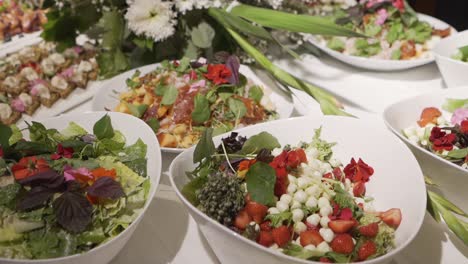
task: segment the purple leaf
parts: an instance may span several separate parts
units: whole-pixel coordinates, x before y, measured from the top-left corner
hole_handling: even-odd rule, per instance
[[[34,187],[39,186],[41,186],[49,189],[60,190],[64,188],[65,179],[64,177],[53,170],[47,170],[49,171],[41,172],[26,178],[18,181],[21,185],[25,186],[25,185]]]
[[[100,178],[93,183],[93,185],[88,188],[87,191],[89,195],[95,197],[99,198],[103,198],[115,200],[125,195],[125,194],[119,182],[118,182],[114,180],[110,177],[105,176]]]
[[[44,206],[47,201],[54,195],[55,191],[52,190],[48,188],[40,186],[38,186],[33,188],[28,192],[26,194],[17,204],[17,210],[22,211],[24,211],[36,209],[41,207]]]
[[[66,230],[73,233],[78,233],[83,232],[86,228],[92,221],[92,216],[93,206],[82,193],[78,192],[74,192],[66,191],[59,197],[54,201],[53,206],[58,223]]]
[[[232,55],[228,57],[226,61],[226,67],[230,69],[231,73],[232,73],[228,80],[230,84],[237,85],[239,84],[239,74],[240,62],[237,56]]]

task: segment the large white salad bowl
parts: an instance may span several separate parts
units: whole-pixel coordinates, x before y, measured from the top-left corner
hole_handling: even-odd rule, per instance
[[[374,208],[381,211],[393,208],[400,208],[403,216],[402,222],[396,233],[396,248],[387,255],[360,263],[388,263],[392,257],[411,242],[418,232],[422,224],[426,207],[426,190],[422,173],[415,158],[405,145],[379,124],[352,118],[342,117],[318,117],[308,116],[275,121],[257,125],[237,130],[242,136],[251,136],[266,131],[274,135],[282,145],[289,144],[296,145],[301,141],[310,142],[316,129],[322,126],[322,138],[326,140],[339,143],[334,148],[334,155],[344,163],[350,162],[351,157],[362,158],[375,169],[375,173],[368,184],[367,194],[375,198]],[[181,194],[181,190],[188,181],[185,171],[192,171],[196,167],[192,159],[194,148],[185,151],[174,160],[169,170],[171,183],[177,194],[187,208],[211,246],[221,263],[254,263],[259,264],[294,263],[310,263],[312,262],[291,257],[268,249],[245,238],[210,218],[195,207]],[[215,138],[215,144],[219,144],[222,136]]]
[[[434,51],[436,58],[436,62],[444,80],[448,88],[449,87],[455,87],[468,84],[468,78],[468,62],[465,62],[453,59],[452,56],[456,54],[459,48],[463,47],[468,45],[468,30],[464,31],[444,39],[435,46]]]
[[[45,125],[46,128],[54,128],[60,130],[64,129],[72,121],[85,128],[88,132],[92,133],[94,124],[106,114],[110,116],[113,128],[122,132],[125,137],[128,144],[132,144],[140,138],[147,146],[147,174],[151,181],[151,186],[146,203],[142,209],[140,214],[130,226],[117,236],[97,247],[87,252],[59,258],[38,260],[15,260],[0,258],[0,263],[5,264],[17,264],[19,263],[32,264],[104,264],[110,262],[121,250],[130,238],[147,210],[155,195],[157,187],[159,183],[161,171],[161,153],[159,144],[153,131],[142,121],[132,116],[119,113],[93,112],[72,114],[37,121]]]

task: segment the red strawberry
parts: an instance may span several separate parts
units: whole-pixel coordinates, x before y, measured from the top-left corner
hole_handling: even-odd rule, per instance
[[[376,253],[377,249],[376,246],[374,242],[370,240],[369,240],[365,242],[364,242],[358,250],[358,259],[361,261],[365,260]]]
[[[337,234],[331,242],[330,245],[334,252],[339,253],[346,254],[350,254],[352,253],[354,248],[354,244],[351,235],[347,234]]]
[[[350,220],[333,220],[328,223],[328,227],[334,231],[334,233],[345,233],[349,231],[350,229],[354,227],[355,223],[354,221]]]
[[[271,232],[267,231],[260,231],[259,235],[257,239],[257,243],[258,243],[266,247],[270,247],[274,242],[273,236]]]
[[[308,230],[300,233],[300,242],[303,247],[304,247],[311,244],[315,246],[316,246],[322,242],[324,241],[324,240],[318,231],[314,230]]]
[[[379,229],[378,225],[379,224],[375,222],[364,226],[359,227],[359,231],[361,235],[372,238],[373,236],[374,238],[377,234]]]
[[[313,225],[309,223],[306,221],[304,221],[305,224],[307,228],[307,230],[312,230],[319,231],[319,230],[318,226]]]
[[[235,221],[234,222],[234,226],[238,228],[239,229],[244,230],[252,220],[252,219],[245,210],[241,210],[236,217]]]
[[[340,181],[344,179],[342,170],[338,167],[337,167],[335,168],[334,168],[332,172],[335,178],[336,179]]]
[[[291,234],[290,229],[286,226],[279,226],[281,227],[275,228],[271,231],[273,238],[274,242],[280,247],[284,246],[289,242],[291,238]]]
[[[333,179],[333,177],[332,173],[326,173],[321,177],[329,179]]]
[[[270,231],[272,230],[271,223],[270,221],[266,221],[260,224],[260,230],[263,231]]]
[[[355,184],[353,188],[353,195],[356,197],[361,197],[365,195],[366,191],[365,183],[361,181],[360,181],[356,183]]]
[[[268,211],[268,207],[262,204],[255,202],[251,201],[249,202],[248,202],[245,208],[246,211],[253,220],[258,224],[262,223],[264,218],[266,215]]]
[[[329,258],[325,257],[321,257],[319,260],[319,262],[324,263],[333,263]]]
[[[299,159],[301,163],[307,163],[307,161],[308,163],[306,154],[304,150],[305,149],[300,148],[298,149],[296,149],[296,151],[298,155]]]
[[[401,210],[397,208],[393,208],[381,213],[380,214],[380,218],[388,225],[395,228],[398,228],[402,220]]]
[[[288,173],[286,169],[287,168],[278,168],[276,170],[276,174],[277,178],[276,180],[274,192],[277,197],[282,197],[280,196],[287,193],[287,188],[289,184]]]

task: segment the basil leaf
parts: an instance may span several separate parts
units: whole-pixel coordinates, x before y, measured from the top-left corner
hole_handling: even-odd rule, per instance
[[[151,118],[149,118],[146,122],[152,129],[155,133],[157,133],[160,127],[160,124],[158,119],[153,117]]]
[[[126,85],[132,89],[134,89],[140,85],[140,82],[136,81],[135,81],[132,79],[128,78],[127,80],[126,78]]]
[[[468,154],[468,148],[463,148],[465,149],[455,149],[450,151],[447,155],[448,157],[456,159],[464,159]]]
[[[110,116],[106,115],[96,122],[93,128],[93,132],[96,136],[98,139],[111,138],[114,136],[114,130],[112,126]]]
[[[1,123],[0,124],[0,146],[5,149],[7,149],[10,147],[9,140],[12,134],[13,134],[12,129],[8,126]]]
[[[207,128],[203,133],[203,134],[194,151],[193,160],[196,164],[197,163],[201,161],[205,158],[207,158],[214,154],[216,150],[213,140],[212,141],[213,129],[211,128]]]
[[[178,89],[172,86],[170,86],[165,90],[161,103],[163,105],[171,105],[175,102],[179,92]]]
[[[159,96],[163,96],[168,88],[170,86],[165,85],[161,83],[159,83],[154,89],[154,93]]]
[[[203,123],[209,119],[211,115],[210,107],[208,99],[203,95],[199,94],[197,94],[194,99],[194,110],[192,113],[192,120],[196,123]]]
[[[272,135],[267,132],[262,132],[249,138],[244,144],[242,148],[241,153],[245,154],[258,153],[261,149],[273,150],[273,149],[281,147],[281,146],[277,139]]]
[[[129,109],[131,114],[136,117],[139,118],[141,118],[148,108],[148,105],[144,104],[137,105],[133,104],[127,104],[127,106]]]
[[[271,205],[275,203],[274,191],[276,180],[276,173],[274,169],[266,163],[261,162],[257,162],[251,166],[246,175],[246,179],[247,189],[253,201],[260,203],[264,205]]]
[[[260,103],[261,99],[262,99],[264,94],[262,88],[258,86],[252,86],[249,90],[249,97],[253,99],[255,102]]]
[[[247,109],[245,105],[241,100],[233,98],[229,98],[228,101],[228,105],[230,110],[236,117],[236,119],[240,119],[241,118],[246,114],[247,110]]]

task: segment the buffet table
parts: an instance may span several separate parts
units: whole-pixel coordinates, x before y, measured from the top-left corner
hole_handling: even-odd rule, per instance
[[[351,67],[325,56],[319,60],[312,56],[305,56],[301,62],[284,59],[278,61],[279,65],[301,77],[314,82],[335,93],[345,105],[347,110],[360,118],[381,119],[380,115],[388,104],[416,95],[445,88],[443,82],[435,64],[433,64],[402,72],[384,73],[370,72]],[[157,194],[147,213],[128,244],[113,261],[112,264],[137,263],[210,263],[219,263],[219,262],[193,220],[178,199],[170,186],[169,180],[165,172],[175,155],[163,153],[163,174]],[[413,242],[390,263],[396,264],[417,263],[468,263],[468,248],[451,233],[445,225],[436,223],[428,213],[421,230]],[[318,114],[318,105],[312,100],[302,96],[293,98],[297,109],[293,115]],[[69,111],[77,113],[91,110],[91,102],[88,101]],[[259,73],[260,77],[269,85],[275,85],[266,75]]]

